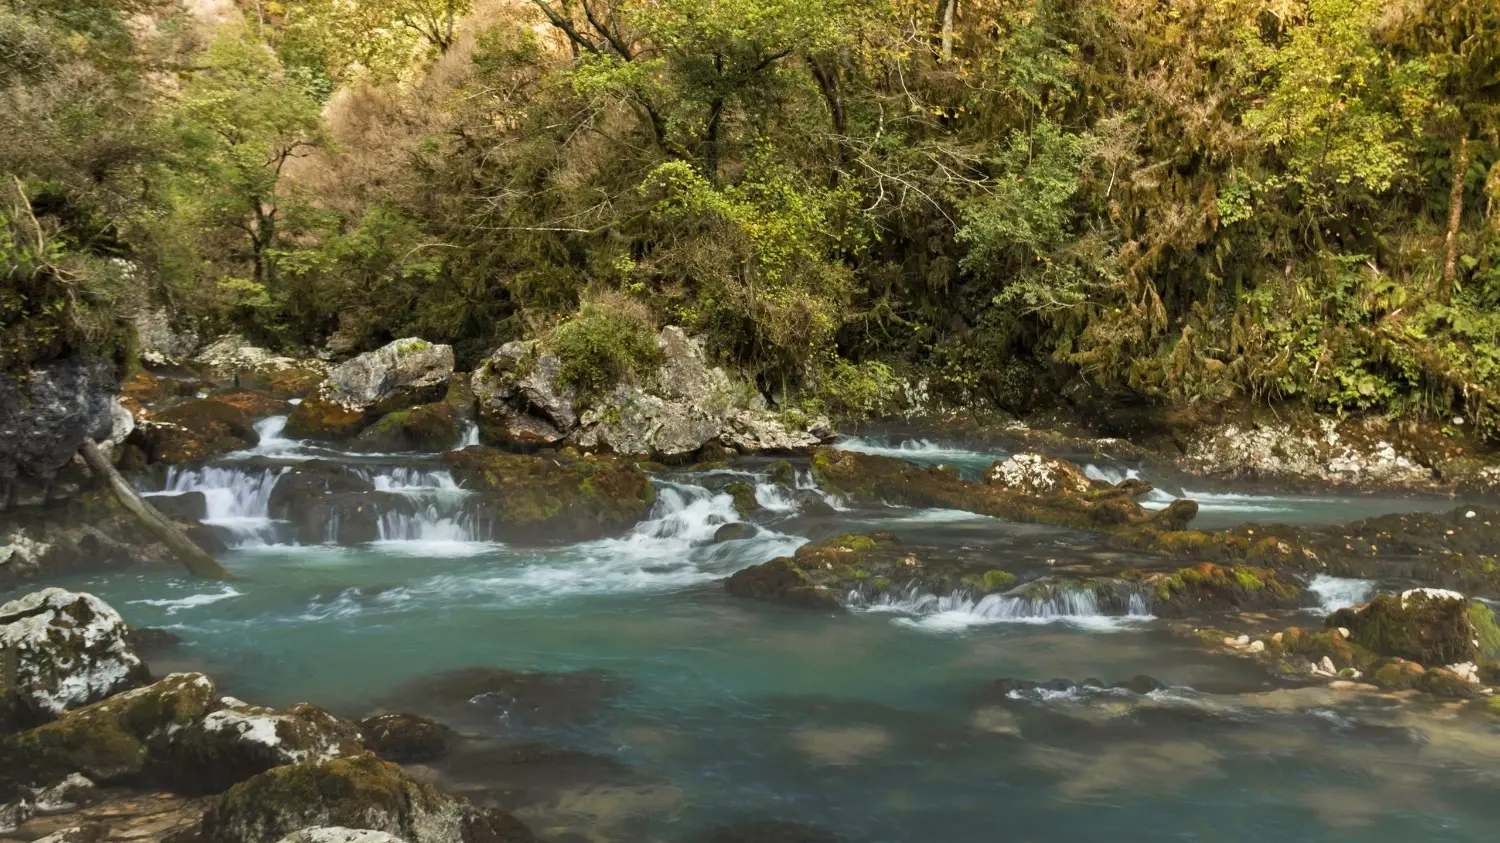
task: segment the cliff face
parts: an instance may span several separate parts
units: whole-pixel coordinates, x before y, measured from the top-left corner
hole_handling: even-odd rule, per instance
[[[8,509],[39,493],[45,498],[50,485],[75,454],[85,438],[108,439],[113,429],[113,399],[118,387],[114,366],[108,360],[86,360],[76,355],[51,361],[21,372],[0,374],[0,509]]]

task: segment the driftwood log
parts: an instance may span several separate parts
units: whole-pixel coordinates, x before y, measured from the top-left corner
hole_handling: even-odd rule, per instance
[[[140,495],[116,469],[92,439],[85,439],[79,453],[92,472],[106,480],[112,493],[127,510],[132,513],[149,532],[166,545],[193,574],[210,579],[225,580],[232,577],[213,557],[191,540],[179,526],[165,517]]]

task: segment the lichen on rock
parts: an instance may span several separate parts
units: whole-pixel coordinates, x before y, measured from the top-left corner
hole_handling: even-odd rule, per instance
[[[609,535],[630,527],[647,514],[656,497],[650,478],[631,460],[608,456],[585,456],[567,452],[544,455],[511,454],[479,445],[448,453],[444,460],[461,486],[492,497],[496,504],[487,510],[498,535],[503,538],[579,540]]]

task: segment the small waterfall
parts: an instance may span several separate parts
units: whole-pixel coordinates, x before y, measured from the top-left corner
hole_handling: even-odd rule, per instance
[[[305,446],[300,440],[289,439],[282,436],[288,416],[272,416],[255,422],[254,426],[259,436],[259,443],[253,448],[239,453],[243,455],[278,456],[292,456]]]
[[[1053,582],[1045,580],[1027,584],[1007,592],[980,597],[966,590],[942,596],[926,591],[916,584],[871,596],[858,591],[852,592],[845,601],[849,608],[900,614],[907,624],[934,630],[952,630],[993,623],[1028,623],[1041,624],[1059,622],[1099,629],[1119,629],[1123,623],[1151,620],[1149,595],[1135,584],[1106,581],[1095,583]]]
[[[482,512],[432,503],[425,506],[419,506],[415,512],[388,511],[380,514],[378,541],[386,542],[413,542],[458,543],[489,542],[493,534],[491,520]]]
[[[810,491],[820,496],[828,506],[836,511],[848,511],[849,507],[842,499],[835,495],[826,492],[819,487],[809,471],[795,471],[795,489],[802,491]]]
[[[1308,590],[1316,594],[1319,600],[1319,606],[1309,610],[1322,614],[1356,606],[1368,602],[1377,590],[1377,584],[1371,580],[1332,577],[1324,574],[1316,574],[1307,586]]]
[[[457,449],[462,449],[467,447],[480,445],[480,432],[478,424],[472,420],[467,423]]]
[[[158,496],[178,495],[193,492],[202,493],[207,504],[203,523],[220,528],[229,534],[228,544],[232,547],[257,546],[274,540],[275,527],[268,515],[270,496],[283,469],[249,470],[231,467],[205,466],[191,469],[169,468],[163,491],[151,494]]]
[[[763,508],[771,512],[780,513],[794,513],[800,508],[797,500],[782,486],[772,483],[758,483],[755,487],[755,500]]]
[[[377,491],[392,492],[415,495],[453,493],[466,494],[449,471],[411,466],[403,466],[376,470],[355,469],[355,473],[370,481]]]

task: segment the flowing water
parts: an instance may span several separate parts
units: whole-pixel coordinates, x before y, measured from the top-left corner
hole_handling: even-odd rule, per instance
[[[1474,718],[1366,702],[1358,695],[1278,684],[1259,668],[1170,635],[1143,591],[1096,587],[1026,587],[981,598],[904,591],[873,602],[851,594],[846,613],[799,611],[726,596],[718,581],[740,568],[789,553],[805,541],[844,532],[887,529],[921,552],[960,554],[1022,572],[1141,563],[1078,532],[941,510],[851,506],[817,488],[803,466],[793,490],[772,485],[761,460],[714,472],[675,472],[657,477],[658,500],[649,517],[619,538],[532,548],[496,542],[471,494],[427,459],[344,454],[283,439],[277,419],[269,419],[260,446],[205,468],[172,471],[158,494],[203,493],[208,517],[232,547],[223,560],[238,578],[228,585],[181,578],[168,568],[86,577],[59,584],[97,592],[136,625],[170,628],[185,640],[180,650],[152,661],[156,672],[198,668],[216,677],[225,693],[273,705],[310,699],[349,717],[402,709],[440,717],[468,737],[451,758],[414,771],[453,791],[515,811],[548,840],[697,842],[711,826],[774,819],[818,826],[853,842],[956,843],[995,841],[1489,841],[1500,818],[1500,731]],[[382,511],[378,540],[354,546],[296,541],[294,530],[270,517],[270,493],[288,468],[311,458],[338,459],[403,506]],[[1237,520],[1278,520],[1289,513],[1328,522],[1436,504],[1426,501],[1223,494],[1213,503]],[[1000,455],[937,445],[849,445],[979,471]],[[749,538],[713,543],[718,527],[740,519],[723,487],[736,479],[754,482],[762,511]],[[1319,577],[1310,585],[1327,610],[1365,600],[1380,583]],[[1142,694],[1106,685],[1147,673],[1168,687]],[[1074,680],[1030,691],[996,686],[1002,677]],[[1127,466],[1095,465],[1101,477]]]

